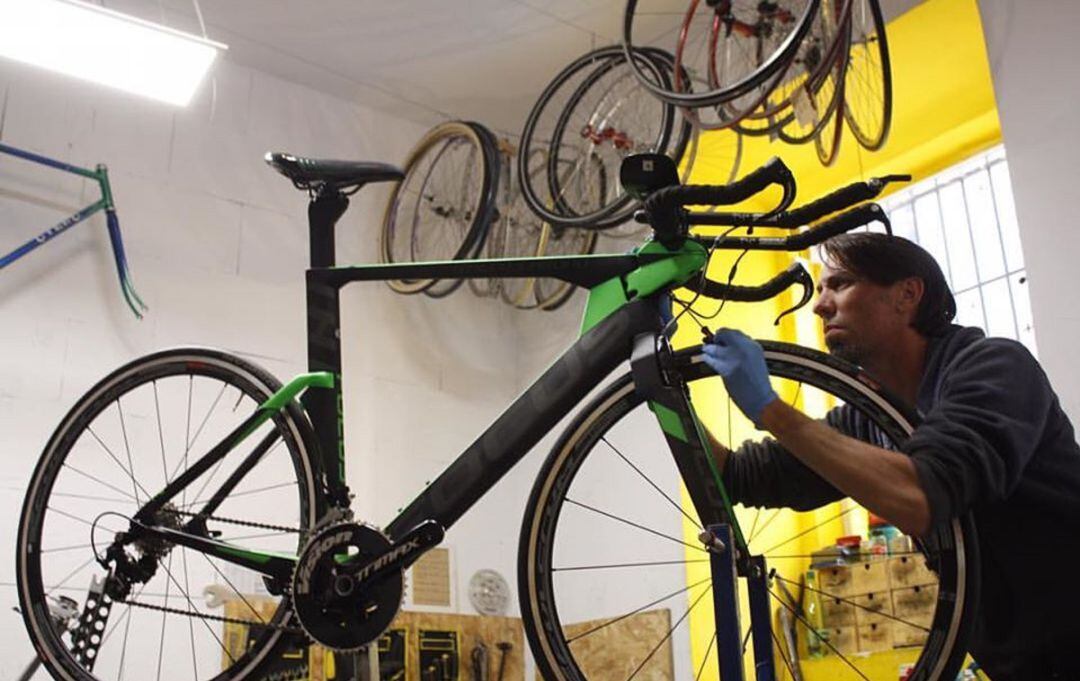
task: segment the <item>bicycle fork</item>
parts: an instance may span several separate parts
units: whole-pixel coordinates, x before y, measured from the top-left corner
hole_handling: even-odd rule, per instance
[[[631,369],[637,390],[648,400],[648,406],[656,416],[695,508],[705,527],[699,538],[709,554],[720,678],[726,681],[744,681],[743,659],[744,645],[741,636],[738,577],[747,582],[756,681],[775,681],[775,666],[772,654],[772,631],[769,610],[768,572],[764,557],[750,555],[711,451],[707,435],[690,402],[687,386],[669,372],[674,365],[673,354],[665,336],[646,332],[635,338],[631,362]]]

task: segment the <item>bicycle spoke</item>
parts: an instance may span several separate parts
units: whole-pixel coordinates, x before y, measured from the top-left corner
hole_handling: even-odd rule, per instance
[[[124,417],[120,399],[118,398],[115,403],[117,408],[122,437],[129,468],[129,473],[132,479],[136,502],[141,505],[138,495],[138,488],[142,486],[136,486],[136,482],[134,474],[134,465]],[[151,495],[147,494],[148,500]]]
[[[45,596],[49,596],[56,590],[61,588],[77,574],[96,560],[93,556],[74,569],[59,582],[50,587],[47,588]]]
[[[160,681],[161,675],[165,637],[167,612],[163,611],[161,621],[161,629],[159,645],[159,654],[156,675],[156,681]],[[171,585],[171,581],[166,581],[165,602],[164,607],[168,608]],[[173,555],[170,551],[168,558],[168,564],[165,571],[171,570]]]
[[[688,591],[704,583],[709,582],[711,578],[705,578],[695,583],[685,587],[615,618],[594,627],[576,636],[567,639],[567,643],[570,644],[616,623],[624,620],[636,614]]]
[[[644,526],[622,518],[585,504],[576,501],[566,496],[565,501],[603,516],[622,523],[682,545],[702,552],[707,553],[706,549],[700,546],[696,546]]]
[[[148,497],[152,496],[138,484],[132,472],[124,467],[120,461],[106,445],[89,424],[86,429],[104,450],[107,454],[114,462],[127,476],[131,481],[134,489],[136,489],[135,498],[138,504],[138,489],[142,489],[143,493]]]
[[[71,470],[76,473],[93,481],[98,483],[107,488],[117,492],[125,496],[131,503],[137,503],[135,498],[126,492],[113,485],[107,483],[92,475],[88,474],[66,462],[63,462],[62,467]]]
[[[168,471],[165,448],[162,422],[161,417],[157,382],[155,379],[152,383],[154,397],[155,411],[163,474],[164,476],[164,485],[167,486],[171,481]]]
[[[93,544],[87,543],[83,544],[73,545],[48,549],[39,550],[41,554],[57,553],[82,549],[91,548]]]
[[[299,487],[299,482],[295,480],[293,481],[271,485],[241,492],[237,492],[229,495],[228,499],[233,499],[237,497],[247,496],[286,487]],[[184,510],[200,505],[205,503],[208,499],[199,499],[183,504],[180,508]]]
[[[853,505],[837,514],[795,535],[765,551],[762,555],[768,556],[770,552],[787,544],[831,522],[844,516],[859,507]]]
[[[717,634],[715,631],[714,634],[711,638],[701,664],[695,677],[695,681],[699,681],[703,673],[711,653],[717,640]]]
[[[840,596],[802,584],[801,586],[809,591],[814,592],[840,602],[851,605],[858,609],[868,612],[877,614],[883,617],[920,629],[928,634],[931,630],[926,627],[900,618],[880,610],[876,610],[860,604],[844,597]],[[778,574],[773,576],[779,581],[794,586],[800,586],[798,583],[785,579]]]
[[[181,555],[184,573],[185,587],[181,587],[179,583],[170,571],[166,569],[166,573],[169,578],[183,595],[193,613],[197,613],[190,619],[198,619],[206,628],[214,638],[231,662],[235,663],[236,660],[221,639],[209,624],[207,620],[197,616],[201,614],[190,597],[189,590],[190,589],[188,567],[186,557],[186,550],[182,550]],[[192,632],[192,647],[194,656],[194,641]]]
[[[552,573],[561,572],[595,570],[620,568],[629,567],[644,567],[668,565],[681,565],[710,562],[710,558],[689,560],[656,561],[646,562],[597,565],[566,567],[550,569]]]
[[[748,547],[758,535],[764,532],[764,531],[775,518],[780,514],[783,509],[779,508],[773,510],[772,514],[767,519],[758,532],[752,532],[747,542]]]
[[[775,631],[770,626],[770,633],[774,643],[787,670],[792,679],[798,678],[788,658],[787,654],[785,654],[783,646]]]
[[[679,619],[669,630],[665,636],[653,648],[645,658],[628,678],[627,681],[631,681],[663,645],[663,644],[669,640],[674,632],[689,615],[691,611],[695,608],[705,595],[711,592],[711,583],[694,601],[687,609]]]
[[[859,675],[865,681],[870,681],[847,657],[842,654],[829,642],[827,638],[820,635],[805,618],[795,611],[791,606],[778,596],[770,588],[769,594],[795,617],[822,643],[823,643],[847,665]]]
[[[609,448],[665,499],[698,529],[703,530],[699,522],[692,517],[677,503],[667,494],[662,490],[636,466],[618,449],[612,445],[606,436],[601,439]]]
[[[203,553],[200,553],[213,569],[229,586],[233,591],[242,601],[255,618],[250,621],[265,625],[267,622],[256,609],[252,603],[241,593],[233,583],[217,566],[210,557]]]

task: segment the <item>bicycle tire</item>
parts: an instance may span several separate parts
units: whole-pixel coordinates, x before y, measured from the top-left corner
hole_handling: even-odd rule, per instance
[[[154,662],[160,672],[166,648],[166,623],[181,630],[181,641],[168,648],[187,664],[190,634],[190,662],[197,678],[234,681],[256,678],[292,635],[271,627],[253,636],[247,651],[236,659],[210,627],[195,629],[195,617],[128,606],[124,614],[116,613],[122,602],[113,602],[111,629],[95,628],[103,640],[86,669],[62,637],[73,634],[54,625],[47,602],[51,592],[83,593],[82,612],[94,598],[85,584],[86,568],[95,563],[93,535],[89,545],[75,545],[87,530],[66,531],[72,525],[93,527],[114,516],[127,517],[141,504],[139,490],[158,490],[159,484],[145,487],[135,477],[141,469],[143,481],[172,479],[185,468],[194,445],[201,454],[281,387],[279,381],[256,365],[223,352],[199,348],[179,348],[155,353],[132,361],[100,381],[71,408],[50,439],[34,471],[23,507],[18,533],[17,571],[20,605],[26,627],[44,664],[54,678],[66,681],[92,681],[115,678],[126,669],[131,678],[154,678]],[[296,526],[295,539],[260,536],[251,528],[235,529],[219,524],[224,540],[241,547],[298,551],[326,508],[319,481],[322,477],[314,436],[306,417],[293,402],[237,447],[237,451],[276,433],[278,443],[265,451],[220,507],[220,515],[270,524]],[[281,593],[268,620],[241,592],[260,582],[256,573],[239,573],[244,569],[233,565],[230,579],[209,556],[188,548],[171,546],[156,561],[155,574],[140,586],[136,583],[129,599],[204,614],[192,599],[190,579],[223,580],[238,598],[262,623],[295,627],[289,595]],[[193,482],[205,481],[188,508],[195,509],[220,466]],[[121,650],[109,642],[123,622],[125,629]],[[99,447],[130,477],[130,482],[117,474]],[[52,580],[83,559],[88,559],[61,581]],[[126,469],[121,455],[111,454],[108,444],[128,453]],[[182,561],[184,588],[172,572],[180,573]],[[120,429],[111,421],[114,404]],[[195,553],[214,569],[209,573]],[[128,649],[129,634],[137,637]],[[174,586],[177,600],[169,603]],[[89,465],[99,458],[103,466]],[[142,625],[130,626],[137,617]],[[97,546],[107,546],[111,536]]]
[[[477,216],[478,223],[468,251],[455,259],[475,259],[483,249],[487,241],[491,226],[497,215],[497,205],[499,186],[502,173],[501,169],[502,155],[499,151],[497,137],[484,125],[471,121],[465,123],[476,132],[482,142],[485,167],[490,174],[491,182],[485,185],[485,190]],[[436,280],[422,291],[424,295],[436,299],[443,298],[456,291],[465,281],[461,279],[453,280]]]
[[[775,130],[777,137],[786,143],[798,145],[812,142],[820,136],[827,128],[831,119],[837,115],[847,88],[838,86],[846,77],[848,61],[844,55],[837,55],[828,74],[812,93],[810,89],[806,90],[807,105],[813,112],[813,120],[808,126],[793,112],[788,120]],[[849,30],[841,27],[841,31]]]
[[[817,10],[818,0],[808,0],[791,29],[767,57],[761,57],[751,71],[734,78],[731,82],[695,92],[690,89],[680,92],[674,86],[667,88],[651,81],[636,63],[631,66],[642,85],[663,101],[678,106],[692,108],[716,105],[743,95],[765,82],[790,61],[802,38],[809,29],[810,19]],[[624,50],[629,54],[632,49],[640,49],[648,45],[635,43],[634,34],[635,17],[637,13],[638,0],[628,0],[624,13],[622,33]],[[686,17],[693,17],[700,0],[693,0],[681,22],[680,34],[685,34]],[[685,43],[685,36],[680,39],[680,43]],[[677,64],[683,64],[683,59],[678,59]],[[711,30],[712,22],[708,22]]]
[[[888,47],[886,25],[878,0],[856,0],[857,6],[853,8],[851,46],[849,50],[848,83],[845,90],[845,119],[849,128],[860,145],[871,152],[881,148],[887,140],[891,125],[893,95],[892,91],[891,62]],[[858,86],[879,81],[881,85],[881,95],[862,96],[863,88]],[[869,17],[865,14],[869,8]]]
[[[541,677],[554,681],[629,678],[641,670],[659,644],[647,656],[644,648],[632,654],[620,647],[618,660],[603,658],[606,668],[590,676],[582,668],[588,656],[577,659],[571,644],[644,610],[631,605],[647,601],[651,593],[666,593],[672,583],[686,587],[667,596],[691,598],[688,569],[685,542],[695,542],[693,509],[678,505],[680,478],[656,426],[656,416],[646,409],[629,373],[606,388],[575,417],[556,443],[538,474],[527,504],[519,544],[519,596],[524,627]],[[942,526],[925,539],[926,551],[935,557],[938,583],[936,605],[923,648],[907,651],[918,655],[911,680],[951,681],[962,663],[973,622],[979,585],[979,555],[973,521],[967,515]],[[804,404],[832,394],[865,414],[893,442],[900,442],[912,431],[917,418],[889,397],[877,391],[857,367],[814,350],[779,342],[762,342],[772,379],[790,381]],[[671,646],[657,657],[667,660],[676,647],[683,651],[684,666],[676,678],[688,678],[716,660],[711,644],[699,666],[690,670],[689,636],[675,628],[641,629],[631,635]],[[699,359],[680,371],[694,392],[722,390],[722,382],[705,369]],[[665,554],[678,560],[643,562],[641,549],[650,543],[670,548]],[[759,526],[759,513],[749,534],[751,547],[756,537],[768,535],[774,515]],[[627,443],[660,455],[629,457],[621,453]],[[774,554],[772,567],[792,559],[808,562],[809,556]],[[620,499],[628,505],[627,519],[607,511]],[[895,678],[895,664],[874,681]],[[591,604],[601,611],[591,618],[583,610]],[[662,525],[656,511],[666,511],[670,522]],[[711,613],[704,613],[702,626],[712,627]],[[643,607],[663,606],[664,599],[649,602]],[[861,677],[849,670],[837,679]],[[685,352],[700,359],[700,347]],[[586,583],[580,581],[591,573],[596,578]],[[789,545],[790,538],[769,551]],[[642,485],[643,478],[659,495]]]
[[[831,166],[837,159],[843,138],[843,132],[845,119],[846,95],[846,84],[847,80],[846,76],[836,82],[835,105],[831,116],[825,118],[824,123],[813,138],[814,146],[820,163],[826,167]],[[847,37],[850,43],[850,27]]]
[[[510,148],[509,142],[499,144],[500,161],[499,166],[500,177],[494,211],[481,248],[476,256],[486,259],[495,259],[505,257],[506,249],[506,231],[504,223],[508,218],[508,213],[514,196],[517,191],[514,170],[517,164],[513,161],[516,150]],[[476,296],[483,298],[494,298],[499,296],[502,279],[495,277],[488,278],[469,278],[465,283]]]
[[[749,135],[764,135],[780,133],[796,119],[794,104],[798,96],[818,99],[819,90],[829,85],[830,79],[834,79],[837,62],[842,57],[841,50],[844,43],[844,20],[850,12],[852,0],[840,0],[841,4],[834,9],[834,0],[822,0],[810,30],[802,41],[783,82],[771,92],[759,108],[746,115],[736,126],[741,133]],[[803,141],[790,143],[805,143],[813,139],[811,134],[803,134]],[[828,103],[828,99],[823,98],[817,101]],[[791,137],[797,136],[789,131]]]
[[[489,219],[491,189],[495,175],[485,152],[485,139],[475,128],[463,121],[448,121],[429,130],[409,153],[404,164],[405,178],[394,184],[383,217],[380,244],[381,261],[385,263],[402,263],[423,261],[427,259],[448,260],[467,258],[475,252]],[[470,183],[460,206],[454,202],[458,197],[440,197],[435,194],[441,191],[441,175],[434,175],[436,166],[451,149],[451,145],[464,145],[465,162],[481,166],[468,171],[447,172]],[[441,218],[442,227],[433,229],[425,228],[422,234],[449,237],[448,247],[438,255],[416,252],[418,224],[422,216]],[[435,279],[391,280],[387,282],[391,289],[401,294],[418,294],[435,285]],[[441,198],[446,205],[435,206],[435,198]],[[427,210],[421,210],[421,201],[431,204]],[[443,296],[461,284],[459,280]]]
[[[543,220],[557,226],[602,229],[623,222],[633,210],[632,198],[617,190],[617,185],[608,182],[607,193],[599,207],[583,214],[567,207],[558,178],[551,177],[551,169],[567,162],[580,163],[585,168],[591,168],[594,151],[610,141],[614,151],[606,155],[620,161],[625,152],[681,153],[688,132],[680,127],[679,135],[673,135],[675,123],[674,108],[654,100],[635,82],[628,86],[626,79],[634,80],[625,70],[626,58],[621,46],[608,46],[585,54],[560,71],[544,90],[530,112],[523,129],[518,164],[520,187],[528,206]],[[618,132],[617,125],[607,125],[604,131],[571,128],[574,114],[583,112],[589,122],[597,116],[609,123],[613,114],[621,114],[627,100],[658,108],[658,115],[634,116],[622,119],[633,125],[649,125],[645,132],[631,149],[619,150],[617,146],[622,138],[601,136],[610,130]],[[541,149],[548,153],[548,172],[535,182],[530,178],[526,164],[530,154]],[[646,65],[655,79],[666,78],[664,65],[651,52],[638,52],[634,58]],[[586,98],[595,94],[594,89],[601,94],[600,104],[618,101],[602,111],[598,108],[592,111]],[[563,143],[569,134],[581,134],[584,143],[563,149]],[[605,79],[623,88],[631,87],[620,100],[607,96],[615,90]],[[618,177],[617,162],[604,172],[610,177]],[[571,149],[580,153],[571,159]],[[592,140],[591,131],[599,141]]]
[[[598,232],[594,230],[557,229],[546,225],[540,248],[543,256],[587,255],[594,252],[598,239]],[[545,278],[538,278],[533,286],[538,306],[543,311],[556,311],[572,298],[578,287],[562,280]]]

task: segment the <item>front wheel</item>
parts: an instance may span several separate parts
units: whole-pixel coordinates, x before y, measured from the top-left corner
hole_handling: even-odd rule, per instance
[[[78,401],[57,428],[40,459],[27,492],[18,534],[17,569],[20,604],[29,635],[51,677],[65,681],[144,680],[236,681],[253,678],[297,628],[288,593],[264,584],[261,574],[193,549],[150,538],[123,541],[142,524],[132,519],[138,510],[247,418],[281,386],[277,380],[248,361],[207,349],[174,349],[139,358],[107,376]],[[277,413],[172,499],[150,520],[156,525],[180,531],[211,498],[220,500],[199,534],[231,544],[235,550],[296,554],[323,511],[311,427],[295,404]],[[110,547],[119,547],[132,563],[105,559]],[[120,596],[116,579],[126,579],[130,587]]]
[[[715,679],[718,666],[708,553],[697,539],[703,524],[691,503],[656,419],[627,374],[599,395],[566,430],[547,459],[530,496],[520,539],[519,580],[522,616],[538,668],[546,680],[572,681],[644,678]],[[867,533],[868,514],[861,506],[836,494],[811,510],[736,507],[736,517],[751,554],[763,556],[774,575],[769,581],[770,610],[780,624],[773,627],[777,669],[802,679],[896,679],[898,669],[911,664],[911,680],[952,680],[962,662],[978,589],[978,557],[971,519],[955,519],[918,543],[900,534],[884,540],[888,544],[860,550],[846,562],[828,554],[837,537]],[[786,344],[765,342],[766,358],[776,393],[809,415],[820,417],[843,404],[862,415],[876,443],[890,448],[905,440],[916,424],[904,409],[876,390],[855,367],[818,352]],[[715,436],[734,450],[743,438],[760,436],[727,397],[721,380],[703,371],[698,348],[683,372],[696,405],[711,405],[703,417]],[[742,591],[740,640],[747,641],[750,629],[745,583]],[[812,564],[816,585],[806,583]]]

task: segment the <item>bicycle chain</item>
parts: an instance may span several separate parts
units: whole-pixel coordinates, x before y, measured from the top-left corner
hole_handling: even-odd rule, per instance
[[[289,627],[277,624],[259,622],[203,613],[197,611],[185,610],[125,599],[120,601],[126,605],[202,619],[242,625],[246,626],[257,625],[289,633],[304,635],[303,630],[299,627]],[[299,534],[304,531],[299,529],[217,516],[204,516],[205,520],[211,520],[223,523]],[[194,517],[200,514],[187,511],[173,510],[175,514]],[[279,681],[288,681],[286,678]]]

